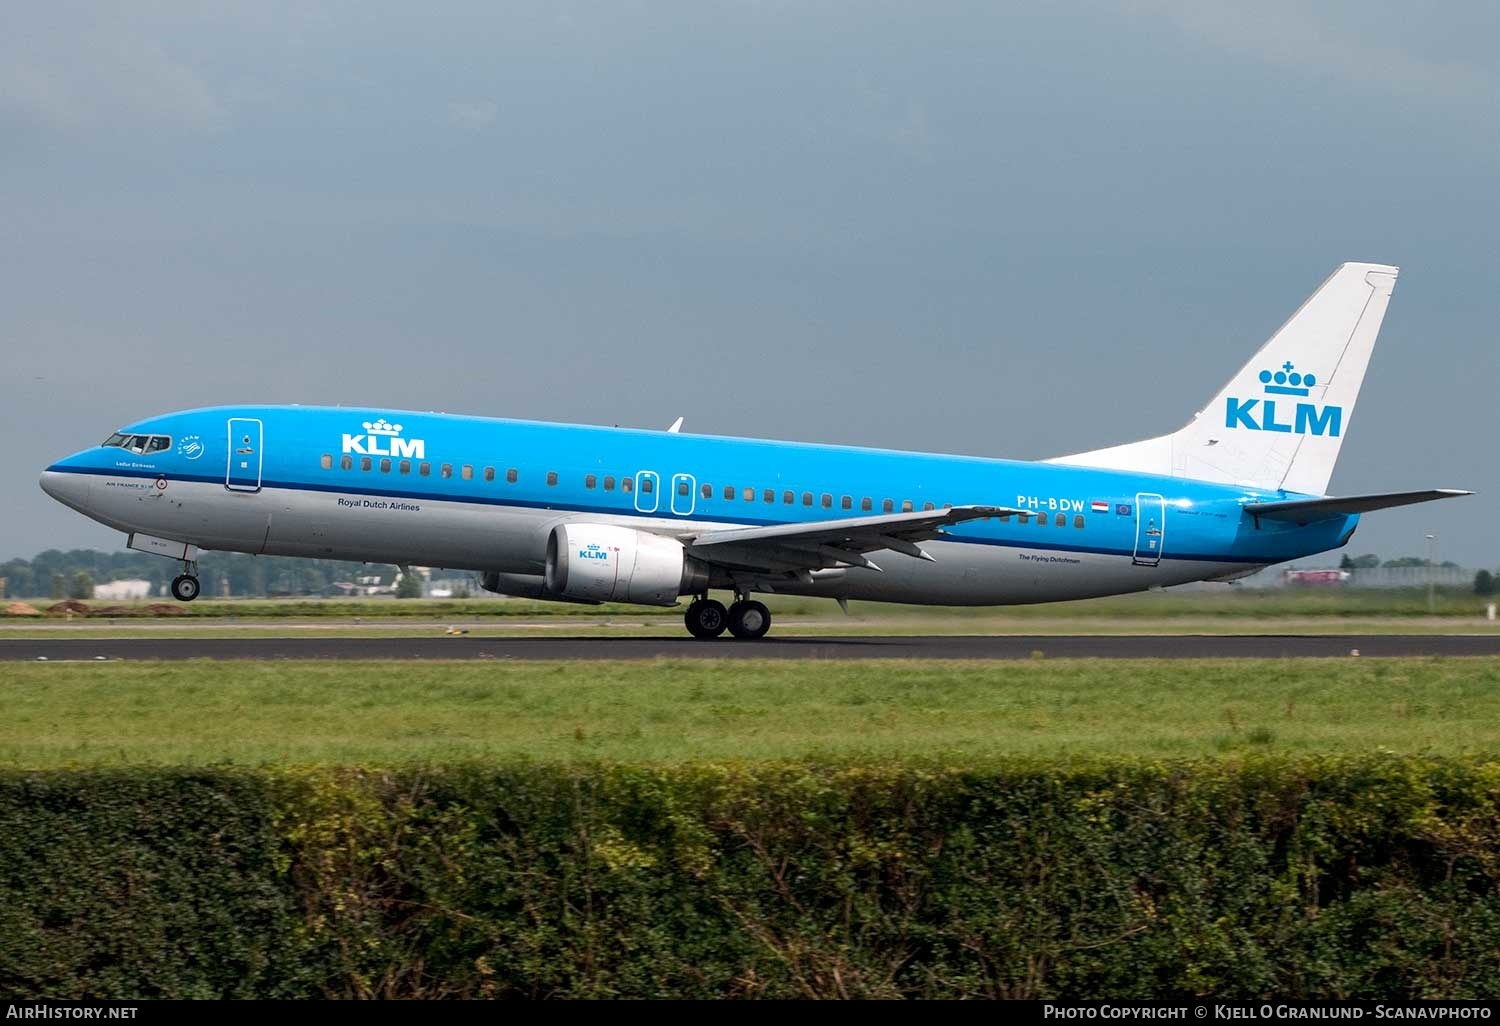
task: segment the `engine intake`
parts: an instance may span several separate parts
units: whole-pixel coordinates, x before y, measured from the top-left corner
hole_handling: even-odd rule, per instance
[[[708,566],[685,553],[683,545],[676,540],[624,527],[571,522],[554,528],[548,539],[545,569],[545,588],[551,595],[581,601],[616,601],[665,606],[675,605],[680,595],[701,592],[708,587]]]

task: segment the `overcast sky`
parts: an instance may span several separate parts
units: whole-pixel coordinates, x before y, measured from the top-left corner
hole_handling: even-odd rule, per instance
[[[128,5],[10,0],[0,17],[0,464],[9,481],[0,558],[68,546],[118,547],[124,538],[49,501],[34,483],[44,465],[150,413],[227,401],[350,404],[660,427],[685,414],[687,430],[1035,459],[1173,430],[1210,397],[1341,260],[1399,263],[1403,270],[1331,488],[1347,493],[1450,485],[1481,491],[1472,499],[1366,516],[1351,552],[1421,553],[1426,532],[1439,534],[1440,556],[1475,566],[1499,564],[1496,443],[1500,286],[1500,4],[1466,3],[1132,0],[1004,4],[669,3],[154,2]]]

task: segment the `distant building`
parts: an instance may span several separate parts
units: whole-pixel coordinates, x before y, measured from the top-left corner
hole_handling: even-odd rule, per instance
[[[152,585],[149,580],[118,580],[95,585],[93,595],[94,600],[116,601],[146,599],[150,597]]]
[[[352,581],[335,582],[325,589],[324,595],[346,597],[365,597],[394,595],[399,572],[394,568],[376,570],[372,568],[370,572],[358,576]]]
[[[1305,586],[1338,586],[1344,584],[1351,576],[1348,571],[1336,569],[1311,569],[1305,570],[1289,569],[1284,571],[1283,579],[1286,584]]]

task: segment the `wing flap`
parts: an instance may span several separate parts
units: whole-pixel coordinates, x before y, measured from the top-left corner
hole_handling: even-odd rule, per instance
[[[1470,491],[1451,489],[1431,489],[1419,491],[1305,499],[1248,504],[1242,507],[1250,516],[1303,523],[1344,515],[1368,512],[1376,510],[1470,495]]]

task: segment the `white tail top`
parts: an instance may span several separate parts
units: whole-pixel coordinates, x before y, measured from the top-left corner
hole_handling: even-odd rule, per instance
[[[1141,472],[1318,495],[1325,494],[1399,270],[1380,264],[1347,263],[1340,266],[1191,422],[1175,433],[1115,447],[1057,458],[1050,462]]]

